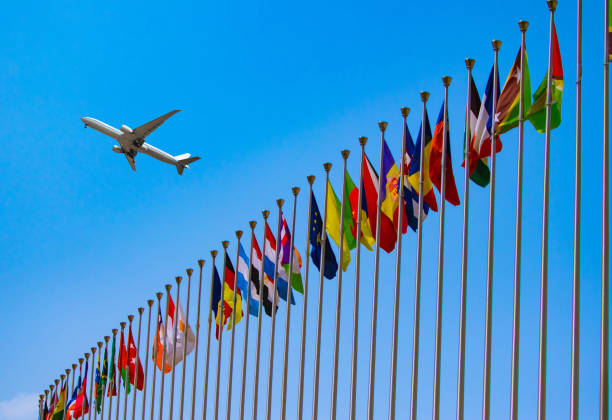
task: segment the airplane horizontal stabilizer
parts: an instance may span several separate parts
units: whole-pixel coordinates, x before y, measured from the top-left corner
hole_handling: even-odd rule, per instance
[[[189,167],[188,165],[200,159],[201,158],[197,156],[184,158],[182,159],[178,159],[181,156],[190,156],[189,154],[181,155],[180,155],[176,157],[178,161],[179,163],[176,167],[179,175],[182,175],[184,169]]]

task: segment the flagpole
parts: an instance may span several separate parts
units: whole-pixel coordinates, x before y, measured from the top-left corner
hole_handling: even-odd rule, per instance
[[[316,348],[315,353],[314,383],[313,390],[313,399],[312,420],[317,420],[318,416],[318,399],[319,377],[320,355],[321,330],[322,318],[323,292],[324,281],[326,244],[327,236],[326,231],[327,209],[327,197],[329,176],[329,172],[332,166],[332,163],[324,163],[324,169],[326,174],[325,187],[324,210],[321,230],[322,230],[321,239],[320,237],[321,248],[319,286],[318,303],[317,328]]]
[[[74,389],[75,371],[77,364],[73,363],[72,366],[72,370],[71,387],[67,395],[67,399],[70,399],[71,397],[71,393],[72,393]],[[64,413],[67,418],[66,414],[68,413]]]
[[[389,409],[389,420],[395,420],[396,385],[397,361],[398,334],[399,324],[400,269],[401,267],[402,233],[404,206],[404,188],[403,188],[406,147],[406,136],[407,124],[406,120],[411,109],[407,107],[402,107],[401,111],[404,127],[404,132],[402,140],[400,161],[399,194],[398,200],[399,204],[398,210],[397,235],[396,264],[394,299],[394,306],[393,325],[392,340],[391,363]]]
[[[229,365],[228,382],[226,408],[226,419],[231,420],[231,405],[233,378],[233,369],[234,347],[236,324],[235,325],[236,317],[237,291],[237,280],[239,260],[240,241],[244,231],[238,230],[235,233],[237,239],[235,265],[235,271],[233,288],[232,309],[232,317],[231,321],[232,323],[230,347],[230,358]]]
[[[250,310],[251,288],[251,276],[253,253],[253,247],[254,229],[257,223],[258,222],[252,220],[248,222],[251,229],[251,240],[249,256],[248,276],[246,280],[247,282],[247,297],[246,312],[247,314],[245,322],[244,344],[243,351],[242,372],[240,402],[240,410],[239,419],[244,420],[244,405],[246,378],[247,354],[248,349],[249,327]],[[259,296],[261,301],[262,294],[260,290]]]
[[[68,397],[69,390],[68,389],[68,382],[70,373],[70,369],[65,369],[66,374],[64,375],[60,375],[64,384],[63,389],[65,386],[66,392],[64,400],[64,406],[62,415],[62,419],[65,420],[66,418],[66,412]],[[63,381],[65,376],[65,382]],[[61,396],[61,390],[60,392],[60,398]]]
[[[146,400],[146,396],[148,373],[148,364],[149,354],[150,334],[151,312],[151,308],[154,302],[153,300],[147,300],[148,310],[147,335],[146,341],[145,360],[145,364],[143,381],[142,402],[142,407],[141,420],[144,420],[146,407],[145,408]],[[131,420],[135,420],[134,414]],[[155,370],[155,366],[153,369]]]
[[[136,397],[138,381],[139,368],[140,362],[139,356],[140,348],[140,343],[141,327],[142,315],[144,311],[144,307],[139,307],[137,310],[139,315],[138,326],[137,340],[136,351],[135,372],[134,377],[134,389],[132,405],[132,414],[131,419],[134,420],[135,418],[136,401]],[[128,338],[127,352],[128,364],[128,379],[129,377],[129,336]],[[144,381],[143,383],[143,390],[144,388]],[[127,404],[126,406],[126,412],[127,410]]]
[[[523,145],[524,119],[524,83],[525,43],[525,34],[529,24],[527,21],[520,20],[518,24],[521,32],[521,52],[520,77],[518,140],[518,146],[517,159],[518,163],[517,172],[516,226],[515,237],[514,293],[513,330],[512,348],[510,414],[510,420],[517,420],[518,416],[519,351],[520,327],[520,296],[521,274],[522,236],[522,197],[523,175]]]
[[[175,278],[177,285],[177,289],[175,303],[175,307],[173,323],[173,345],[172,364],[171,387],[170,391],[169,414],[169,420],[172,420],[173,415],[174,403],[174,391],[176,359],[176,342],[178,326],[178,310],[180,303],[180,284],[182,280],[182,276],[176,276]]]
[[[124,386],[125,390],[124,397],[124,403],[123,420],[126,420],[127,416],[127,411],[128,407],[127,404],[127,399],[129,383],[129,335],[124,342],[126,349],[126,358],[128,363],[127,367],[126,376],[126,381],[124,381]],[[129,325],[129,331],[131,331],[132,322],[134,318],[134,315],[128,315]],[[135,390],[134,393],[135,396]]]
[[[83,380],[84,376],[82,370],[82,364],[84,360],[89,358],[89,353],[84,353],[84,358],[79,358],[79,376],[81,379],[81,389],[84,395],[86,395],[86,389],[84,389],[83,384]],[[83,417],[83,413],[82,412],[84,408],[84,402],[86,401],[82,401],[81,406],[81,416],[78,417]]]
[[[49,388],[50,389],[51,401],[53,398],[53,391],[54,387],[56,389],[59,382],[56,378],[54,381],[54,384],[51,384]],[[52,409],[51,414],[53,414],[52,411],[53,411]]]
[[[266,247],[266,229],[265,227],[270,213],[267,209],[262,212],[264,220],[263,241],[263,245],[260,278],[260,297],[258,311],[258,321],[256,345],[255,370],[254,379],[252,413],[252,420],[257,420],[258,410],[259,373],[260,352],[261,336],[261,328],[262,312],[263,298],[264,276],[264,263]],[[274,307],[275,301],[272,303]]]
[[[183,420],[184,397],[185,379],[186,361],[187,351],[188,333],[189,323],[190,301],[190,291],[191,277],[193,273],[193,268],[187,268],[186,273],[188,277],[187,294],[185,321],[184,341],[183,345],[182,366],[182,371],[181,388],[180,401],[179,420]]]
[[[195,339],[195,350],[194,354],[193,375],[192,386],[191,409],[190,420],[194,420],[195,409],[196,387],[196,381],[197,367],[199,344],[200,316],[201,291],[202,281],[202,277],[203,267],[205,262],[202,258],[198,260],[199,270],[198,295],[197,306],[196,332]]]
[[[211,250],[210,252],[212,259],[211,276],[210,295],[209,302],[208,325],[207,340],[206,353],[205,374],[204,383],[203,406],[203,412],[202,419],[206,420],[207,414],[208,385],[209,371],[210,338],[212,318],[212,305],[213,287],[214,281],[215,263],[215,259],[218,253],[218,250]]]
[[[343,159],[342,192],[340,219],[340,226],[339,257],[341,267],[338,271],[335,326],[334,345],[333,371],[332,376],[332,386],[331,409],[330,419],[335,420],[337,408],[338,367],[339,357],[339,336],[340,330],[341,308],[342,277],[344,269],[342,265],[343,260],[344,234],[345,199],[346,175],[347,160],[350,154],[350,150],[342,150],[341,155]]]
[[[165,377],[166,355],[166,350],[168,342],[168,317],[170,296],[170,292],[172,285],[166,283],[165,287],[166,291],[166,309],[165,322],[163,326],[162,358],[161,364],[162,364],[161,372],[161,376],[159,412],[159,420],[163,420],[163,398]]]
[[[45,406],[49,406],[47,405],[48,399],[49,389],[45,389],[44,392],[44,402]],[[44,414],[44,405],[41,409],[41,419],[43,420],[47,420],[42,417],[42,414]]]
[[[39,396],[38,407],[38,419],[41,420],[42,418],[43,406],[44,394],[40,394]]]
[[[104,420],[104,405],[105,399],[106,389],[104,389],[103,388],[101,399],[102,397],[101,406],[100,420]],[[109,339],[110,341],[110,336],[104,336],[105,348],[105,355],[107,355],[108,345]],[[106,381],[104,385],[105,388],[108,382],[108,375]],[[108,374],[108,363],[107,365],[107,376]],[[95,415],[94,416],[94,420],[96,420]]]
[[[490,416],[490,398],[491,354],[492,304],[493,274],[493,260],[494,254],[493,250],[494,230],[494,210],[495,184],[496,140],[493,128],[491,135],[491,168],[490,185],[489,208],[488,241],[487,269],[486,280],[486,310],[484,370],[483,387],[483,410],[482,415],[483,420],[489,420]],[[492,115],[496,115],[498,76],[498,52],[501,46],[501,41],[495,40],[491,42],[494,50],[494,75],[493,84]]]
[[[603,121],[602,192],[602,262],[601,285],[601,327],[600,350],[600,419],[608,419],[609,399],[608,391],[609,383],[608,375],[609,371],[609,292],[609,56],[610,50],[608,29],[609,0],[604,0],[605,8],[605,35],[604,46],[605,50],[603,92],[604,99],[603,104]]]
[[[224,254],[223,267],[222,282],[220,302],[220,308],[218,309],[221,313],[219,329],[218,343],[217,366],[216,380],[215,397],[214,419],[218,420],[219,396],[220,367],[221,362],[222,336],[223,330],[225,323],[224,311],[225,281],[226,273],[225,266],[225,260],[227,257],[227,249],[229,245],[229,241],[222,241],[222,245]]]
[[[572,358],[571,381],[570,412],[570,420],[578,420],[579,416],[579,336],[580,292],[580,253],[581,241],[580,234],[581,228],[580,224],[581,210],[581,101],[582,97],[581,92],[582,64],[582,0],[577,0],[577,50],[576,97],[576,127],[575,174],[574,230],[573,279],[572,314]]]
[[[154,339],[155,341],[153,346],[152,355],[154,362],[153,369],[152,386],[151,393],[150,416],[150,420],[153,420],[154,416],[155,391],[156,379],[156,363],[158,354],[157,353],[157,346],[160,341],[159,332],[159,324],[157,320],[156,322],[155,335]],[[163,292],[156,292],[157,304],[157,311],[158,317],[161,313],[161,299],[163,296]],[[144,412],[144,404],[143,406],[143,414]],[[163,369],[161,374],[163,376]]]
[[[268,376],[266,412],[266,420],[271,420],[271,410],[273,373],[274,357],[275,334],[275,330],[277,307],[273,304],[270,337]],[[279,260],[281,241],[280,233],[281,231],[281,225],[282,207],[284,203],[284,199],[278,199],[277,204],[279,213],[278,220],[276,245],[275,260],[274,286],[273,301],[275,303],[278,296],[278,289],[277,284],[278,278]],[[288,289],[291,287],[289,278],[288,285]],[[288,301],[286,306],[290,306],[290,301]]]
[[[294,251],[295,224],[297,199],[300,189],[297,187],[293,187],[292,192],[294,197],[293,204],[292,224],[291,233],[289,265],[288,281],[287,304],[285,331],[283,366],[282,388],[281,397],[281,420],[286,419],[287,376],[289,349],[289,342],[290,320],[291,308],[292,282]]]
[[[119,367],[120,362],[119,357],[122,353],[122,349],[120,348],[117,360],[117,366],[115,370],[115,374],[118,380],[117,389],[117,400],[116,413],[115,420],[119,420],[120,399],[121,391],[120,393],[121,383],[121,379],[120,365]],[[126,323],[124,322],[120,322],[122,336],[124,331]],[[126,388],[124,398],[124,407],[127,402],[127,386]],[[133,319],[133,315],[128,315],[128,320],[131,316]],[[124,412],[125,414],[125,409]]]
[[[91,347],[91,356],[92,364],[90,378],[88,403],[90,407],[89,406],[88,415],[88,419],[91,419],[91,414],[92,408],[91,406],[93,401],[92,397],[93,387],[93,382],[95,381],[94,376],[94,368],[95,362],[94,362],[96,350],[96,347]],[[89,359],[89,356],[86,356],[86,359]],[[101,346],[102,342],[99,342],[100,346]],[[84,416],[83,414],[83,418],[84,420]]]
[[[308,214],[307,219],[307,228],[305,258],[305,271],[304,286],[301,335],[300,360],[299,376],[298,395],[298,402],[297,419],[302,420],[303,412],[304,370],[305,356],[306,332],[307,310],[308,295],[309,275],[309,257],[308,259],[310,243],[310,217],[311,209],[312,185],[315,179],[315,175],[308,175],[307,179],[309,186]]]
[[[356,416],[356,396],[357,374],[358,331],[359,305],[360,266],[361,232],[362,213],[363,177],[363,162],[365,158],[365,148],[368,138],[361,135],[359,142],[361,150],[360,163],[359,193],[358,200],[357,219],[356,223],[357,227],[356,232],[356,257],[355,270],[354,293],[353,324],[352,349],[351,372],[350,399],[350,407],[349,420],[355,420]]]

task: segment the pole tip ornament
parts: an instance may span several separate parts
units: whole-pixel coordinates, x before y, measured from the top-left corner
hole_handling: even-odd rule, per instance
[[[186,270],[186,274],[190,277],[191,277],[193,273],[193,269],[191,268],[187,268]]]
[[[85,360],[88,360],[90,356],[90,354],[88,353],[84,353],[84,356]],[[94,349],[93,347],[92,349]],[[93,353],[93,350],[92,351]]]
[[[452,79],[452,77],[448,76],[443,76],[442,79],[443,85],[446,87],[450,86]]]
[[[134,315],[128,315],[128,319],[130,323],[133,321],[134,317]]]
[[[229,245],[229,241],[222,241],[222,247],[225,249],[227,249]]]
[[[323,164],[324,170],[327,172],[329,172],[332,166],[332,164],[328,162]]]
[[[263,211],[262,212],[263,218],[266,219],[269,217],[270,211],[266,210],[265,210]]]
[[[243,234],[243,231],[239,230],[238,229],[235,233],[235,234],[238,240],[239,239],[242,237]]]
[[[368,138],[369,137],[361,136],[360,135],[359,139],[358,139],[361,146],[365,146],[367,142]]]
[[[79,366],[75,363],[73,363],[72,366],[73,371],[75,369],[77,368],[75,367]],[[81,360],[80,358],[79,361]]]
[[[61,381],[63,381],[66,376],[67,375],[61,374],[60,375]]]
[[[70,369],[68,368],[69,369],[65,369],[66,375],[69,375],[70,373]],[[76,364],[72,365],[75,367],[73,368],[76,368]]]
[[[498,40],[494,40],[493,39],[492,44],[494,51],[499,51],[499,50],[501,47],[502,41]]]
[[[520,20],[518,23],[519,28],[521,32],[525,32],[528,29],[529,23],[528,21]]]
[[[47,394],[48,396],[49,391],[47,388],[44,392],[46,397]]]
[[[205,261],[206,260],[200,259],[196,262],[198,262],[198,266],[200,267],[201,270],[203,268]]]
[[[177,285],[181,283],[182,279],[182,277],[181,276],[177,276],[176,275],[175,280],[177,284]]]
[[[252,230],[256,227],[257,223],[256,221],[252,220],[250,222],[249,220],[249,225]]]
[[[465,59],[466,68],[470,70],[474,67],[475,63],[475,60],[471,58],[466,58],[468,59]]]
[[[157,291],[156,296],[159,302],[159,299],[160,301],[163,296],[163,293],[162,292],[158,292]]]
[[[312,185],[313,184],[315,180],[315,176],[313,175],[309,175],[308,177],[307,175],[307,180],[310,185]]]
[[[169,293],[171,289],[172,285],[168,284],[167,284],[164,286],[166,291]]]
[[[125,328],[126,324],[126,322],[120,322],[120,326],[122,330]]]
[[[213,259],[218,255],[218,251],[216,250],[211,250],[210,252]]]
[[[547,4],[549,8],[550,11],[553,12],[556,10],[558,2],[557,0],[547,0]]]
[[[144,311],[145,310],[144,307],[140,307],[138,308],[137,309],[138,312],[141,316]]]
[[[296,198],[300,191],[300,188],[298,187],[292,187],[292,193]]]
[[[98,349],[99,348],[101,348],[103,344],[103,343],[104,342],[101,341],[97,342]]]
[[[154,300],[150,299],[148,301],[147,299],[147,304],[150,308],[153,304],[154,302]]]
[[[407,118],[410,112],[410,108],[408,107],[402,107],[401,109],[401,113],[402,117]]]
[[[385,121],[380,121],[378,124],[379,128],[381,132],[385,132],[386,128],[387,130],[388,123]]]
[[[421,100],[426,103],[430,96],[430,93],[425,91],[422,91],[420,94]]]
[[[282,208],[283,204],[284,204],[284,200],[282,199],[278,199],[276,200],[277,206],[280,208],[278,209]]]
[[[345,160],[349,157],[350,153],[350,151],[345,149],[341,151],[341,154],[344,160]]]
[[[81,364],[82,364],[85,359],[84,358],[79,358],[78,360],[80,365]],[[88,356],[88,355],[87,353],[83,354]]]
[[[110,336],[104,336],[104,340],[107,344],[110,339]]]

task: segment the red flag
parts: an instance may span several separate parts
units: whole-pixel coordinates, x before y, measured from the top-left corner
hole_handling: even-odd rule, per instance
[[[144,372],[140,360],[137,356],[138,354],[138,350],[135,346],[131,328],[130,326],[129,330],[127,358],[128,358],[128,366],[129,380],[132,385],[134,385],[136,373],[136,362],[138,358],[138,375],[136,388],[142,391],[144,386]]]
[[[429,169],[429,174],[433,184],[441,193],[441,176],[442,158],[444,139],[444,104],[443,104],[438,117],[433,136],[430,154]],[[448,122],[447,124],[447,137],[445,170],[446,174],[445,183],[446,184],[445,197],[446,201],[456,206],[460,205],[460,200],[458,194],[452,168],[452,161],[450,151],[450,143],[448,133]]]

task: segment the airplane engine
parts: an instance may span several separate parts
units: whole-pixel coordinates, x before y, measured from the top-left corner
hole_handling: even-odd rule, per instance
[[[120,129],[123,132],[127,134],[132,134],[133,132],[133,130],[129,127],[126,125],[122,125]]]
[[[116,152],[117,153],[121,153],[119,154],[123,153],[123,151],[121,147],[116,145],[114,147],[113,145],[112,151]]]

